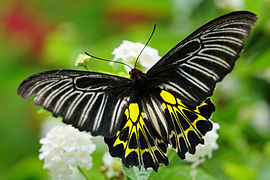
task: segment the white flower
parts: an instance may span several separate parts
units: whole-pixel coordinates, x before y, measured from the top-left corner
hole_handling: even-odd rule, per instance
[[[47,116],[49,117],[45,118],[43,122],[42,122],[40,134],[42,138],[43,137],[46,136],[47,133],[53,128],[57,126],[63,126],[67,125],[62,122],[62,118],[55,118],[51,116]]]
[[[253,112],[254,114],[252,118],[252,124],[255,128],[260,134],[268,134],[270,131],[270,108],[267,102],[263,100],[261,100],[255,103],[249,108],[249,112],[253,110],[255,112]]]
[[[179,16],[179,12],[184,13],[191,12],[193,8],[202,2],[202,0],[171,0],[172,5],[174,5],[171,7],[175,9],[178,16]]]
[[[237,78],[235,76],[231,75],[232,76],[229,76],[223,79],[222,84],[219,84],[221,85],[217,87],[217,91],[218,91],[222,94],[223,94],[225,98],[234,98],[232,97],[237,96],[242,86],[241,81]]]
[[[90,56],[89,56],[85,54],[79,54],[75,62],[75,66],[79,67],[84,66],[82,67],[86,67],[86,65],[89,61],[90,60]]]
[[[258,77],[265,80],[270,84],[270,68],[267,68],[267,69],[257,74],[257,78]]]
[[[145,45],[141,43],[137,42],[135,43],[130,41],[124,40],[122,44],[117,48],[114,49],[112,53],[114,56],[114,60],[121,59],[123,60],[123,62],[131,66],[132,67],[134,67],[136,59],[141,51]],[[158,54],[158,51],[148,46],[143,50],[143,51],[138,60],[137,65],[140,65],[147,69],[148,69],[156,62],[161,58]],[[128,72],[131,70],[127,67],[125,67]]]
[[[218,8],[223,9],[237,9],[244,8],[244,1],[242,0],[215,0],[215,4]]]
[[[205,161],[206,156],[208,156],[208,158],[211,158],[212,156],[212,151],[218,149],[218,146],[216,142],[219,136],[218,135],[216,131],[220,128],[219,124],[213,122],[213,129],[205,134],[204,139],[204,144],[200,144],[196,146],[196,149],[195,154],[193,154],[187,153],[186,156],[185,161],[192,163],[191,167],[196,167],[201,163]]]
[[[196,180],[196,177],[198,173],[196,169],[192,169],[194,170],[191,170],[190,175],[192,178],[192,180]]]
[[[96,148],[95,144],[93,144],[91,140],[92,136],[89,134],[78,130],[69,125],[67,126],[59,126],[55,127],[48,132],[45,138],[43,138],[39,141],[42,145],[40,152],[39,158],[45,161],[44,166],[45,169],[49,169],[54,180],[55,179],[70,179],[75,169],[79,166],[88,169],[92,168],[92,157],[90,156]]]
[[[106,152],[103,156],[103,161],[105,166],[103,167],[102,167],[101,171],[104,172],[107,179],[112,179],[114,178],[119,179],[123,174],[123,170],[122,168],[120,159],[115,158],[111,157],[112,156],[108,153],[110,152]]]
[[[269,122],[270,116],[270,107],[268,103],[264,100],[260,100],[252,104],[247,104],[239,110],[238,114],[239,118],[237,119],[241,119],[243,121],[249,121],[254,128],[256,129],[259,134],[268,136],[267,135],[270,131],[270,120]]]
[[[113,164],[114,158],[108,153],[110,152],[106,152],[103,156],[103,159],[104,165],[109,166],[111,166]]]
[[[252,125],[257,131],[259,133],[262,135],[265,135],[269,133],[270,131],[270,120],[269,122],[270,116],[270,108],[267,102],[263,100],[259,100],[253,104],[248,104],[240,109],[239,112],[239,119],[248,120],[250,121]]]

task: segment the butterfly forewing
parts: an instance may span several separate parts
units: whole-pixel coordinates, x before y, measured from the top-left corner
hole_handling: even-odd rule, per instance
[[[130,97],[129,90],[129,83],[132,82],[128,79],[104,74],[90,72],[66,70],[58,70],[56,71],[48,71],[31,76],[24,81],[22,83],[18,89],[18,94],[24,98],[28,98],[33,95],[38,95],[34,98],[34,102],[38,105],[43,107],[47,110],[52,112],[55,116],[59,116],[63,117],[63,121],[68,124],[72,124],[79,129],[89,131],[94,135],[102,135],[108,137],[114,136],[121,123],[120,121],[122,116],[124,116],[124,110]]]
[[[160,87],[173,92],[178,92],[181,96],[182,101],[191,105],[197,105],[204,101],[208,97],[212,95],[216,83],[222,80],[232,69],[244,46],[244,39],[249,36],[250,31],[257,19],[254,13],[243,11],[241,12],[234,12],[218,18],[206,24],[197,30],[177,45],[170,51],[147,72],[148,77],[158,81]]]

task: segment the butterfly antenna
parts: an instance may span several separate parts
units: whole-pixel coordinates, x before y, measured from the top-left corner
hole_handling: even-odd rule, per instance
[[[152,37],[154,33],[156,28],[156,23],[153,28],[152,32],[148,40],[143,48],[140,52],[136,59],[135,64],[135,68],[137,63],[137,62],[144,49],[145,49]]]
[[[84,52],[85,54],[93,58],[104,61],[110,62],[117,63],[127,66],[132,69],[132,67],[127,64],[126,64],[122,62],[111,60],[106,59],[97,57],[90,54],[86,52]]]

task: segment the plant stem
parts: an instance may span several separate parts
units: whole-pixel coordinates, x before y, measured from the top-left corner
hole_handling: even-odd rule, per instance
[[[88,70],[87,64],[83,64],[83,67],[86,69],[84,70]]]
[[[86,180],[90,180],[90,178],[88,176],[80,166],[77,166],[77,168],[81,174],[85,177]]]

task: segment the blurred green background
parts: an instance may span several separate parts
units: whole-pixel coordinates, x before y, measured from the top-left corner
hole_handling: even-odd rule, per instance
[[[77,55],[85,51],[100,57],[113,59],[111,52],[124,40],[144,43],[148,38],[154,24],[157,24],[157,29],[149,45],[159,51],[159,56],[163,55],[181,40],[197,28],[212,19],[235,10],[248,10],[256,13],[259,19],[251,33],[251,37],[246,42],[246,48],[237,62],[232,73],[219,83],[212,99],[216,106],[216,111],[213,115],[212,120],[220,124],[218,144],[220,148],[213,153],[213,157],[199,166],[199,179],[247,179],[270,179],[270,37],[270,0],[171,0],[167,1],[159,0],[123,0],[113,1],[91,0],[46,0],[0,0],[0,130],[0,179],[49,179],[48,171],[43,169],[43,162],[38,159],[39,141],[41,137],[42,125],[48,114],[44,113],[38,113],[39,108],[34,106],[33,102],[24,100],[17,95],[17,88],[21,81],[31,74],[51,69],[79,69],[74,66]],[[190,166],[178,158],[175,153],[169,152],[170,165],[166,167],[162,166],[158,174],[151,175],[153,179],[182,178],[189,179]],[[88,174],[94,179],[102,179],[105,177],[97,170],[103,165],[102,158],[103,154],[106,150],[106,146],[100,146],[94,154],[94,165]],[[113,67],[106,62],[91,60],[88,66],[90,70],[100,72],[113,72]]]

